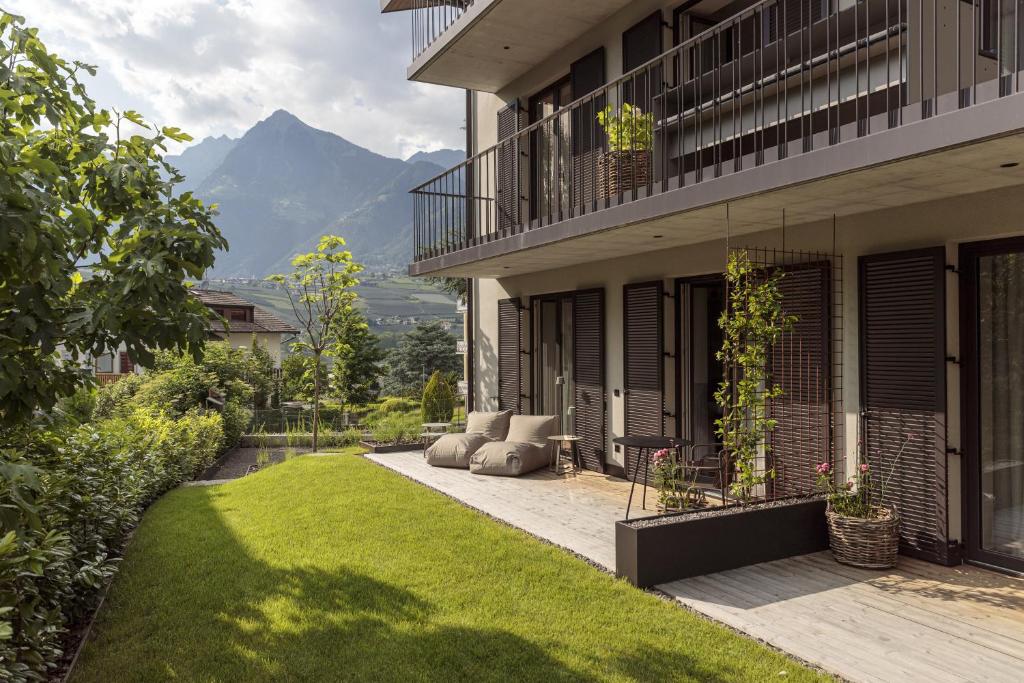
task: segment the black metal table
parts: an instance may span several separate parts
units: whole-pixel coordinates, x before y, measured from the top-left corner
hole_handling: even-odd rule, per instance
[[[675,437],[657,436],[624,436],[613,439],[613,443],[628,448],[637,448],[639,452],[632,479],[630,493],[627,505],[626,518],[628,520],[633,495],[641,459],[644,463],[645,478],[643,483],[642,508],[646,510],[646,500],[647,478],[649,467],[649,460],[651,452],[663,449],[672,449],[677,450],[688,447],[691,443],[689,440]]]

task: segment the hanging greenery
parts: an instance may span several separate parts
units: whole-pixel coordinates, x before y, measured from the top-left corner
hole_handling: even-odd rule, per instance
[[[728,298],[726,309],[718,321],[723,333],[723,345],[717,356],[725,369],[725,376],[716,393],[716,400],[722,411],[722,417],[716,421],[716,432],[735,469],[735,477],[730,487],[730,493],[742,502],[748,502],[764,484],[775,477],[774,468],[758,466],[759,456],[769,463],[771,447],[767,437],[775,428],[776,422],[770,415],[770,403],[782,395],[782,388],[772,382],[770,360],[772,348],[798,319],[783,312],[780,284],[784,274],[780,267],[753,265],[744,249],[729,254],[726,275]]]

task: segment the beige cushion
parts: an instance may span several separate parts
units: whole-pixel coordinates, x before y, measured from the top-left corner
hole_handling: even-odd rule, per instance
[[[550,460],[549,452],[544,448],[526,442],[491,442],[481,445],[470,459],[470,472],[476,474],[502,476],[518,476],[536,470],[549,464]]]
[[[437,467],[468,468],[470,463],[470,458],[481,446],[491,441],[482,434],[445,434],[426,449],[425,457],[428,464]]]
[[[529,443],[542,448],[549,446],[547,437],[553,435],[557,421],[555,416],[543,416],[513,415],[511,419],[507,435],[502,439],[507,442],[516,442]]]
[[[504,440],[509,428],[509,420],[513,411],[487,412],[479,412],[473,411],[468,414],[467,418],[466,433],[473,433],[482,434],[493,440]]]

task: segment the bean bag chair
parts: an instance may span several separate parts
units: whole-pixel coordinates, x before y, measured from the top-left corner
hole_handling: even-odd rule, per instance
[[[504,441],[493,441],[481,445],[471,457],[469,466],[471,473],[498,476],[519,476],[550,464],[550,449],[547,437],[553,434],[557,418],[553,416],[521,416],[515,415],[511,417],[508,433]]]
[[[425,452],[425,457],[427,464],[437,467],[464,468],[469,468],[471,456],[482,446],[492,441],[482,433],[450,433],[442,436],[427,448]]]

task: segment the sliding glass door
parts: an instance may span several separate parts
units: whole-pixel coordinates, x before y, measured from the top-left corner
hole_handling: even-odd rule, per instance
[[[964,280],[963,322],[965,361],[965,383],[963,407],[965,412],[964,449],[967,472],[967,537],[969,558],[1003,568],[1024,572],[1024,240],[1000,241],[966,245],[961,250],[962,276]]]
[[[559,416],[559,433],[575,433],[575,409],[573,405],[575,393],[574,362],[573,294],[559,294],[540,297],[532,299],[532,310],[534,337],[533,347],[534,369],[533,414]]]

